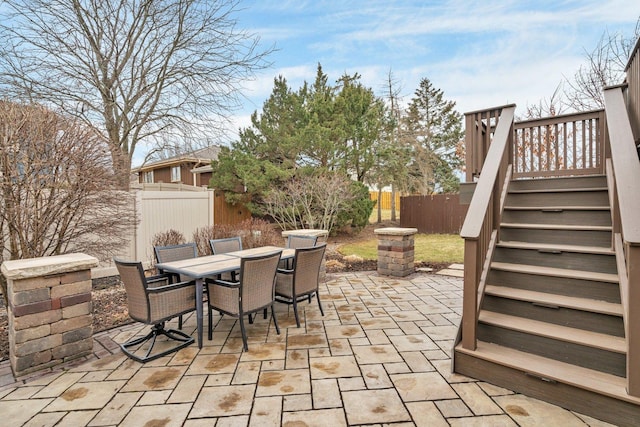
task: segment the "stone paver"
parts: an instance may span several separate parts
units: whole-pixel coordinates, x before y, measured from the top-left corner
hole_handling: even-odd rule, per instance
[[[15,381],[7,362],[0,363],[0,411],[3,426],[135,426],[144,425],[202,427],[290,425],[323,426],[373,425],[416,426],[526,426],[530,425],[603,426],[607,424],[484,382],[451,373],[450,351],[460,318],[462,280],[456,277],[419,273],[403,278],[382,277],[374,271],[328,275],[321,292],[325,316],[321,316],[316,300],[299,304],[301,327],[297,329],[290,307],[277,303],[276,312],[281,330],[278,336],[270,320],[258,316],[253,324],[246,324],[250,350],[244,353],[237,320],[215,314],[214,341],[205,340],[202,350],[195,345],[143,365],[122,356],[118,344],[147,330],[146,325],[130,324],[94,336],[94,356],[82,358],[54,371],[43,372]],[[187,315],[182,329],[193,334],[195,330],[195,315]]]

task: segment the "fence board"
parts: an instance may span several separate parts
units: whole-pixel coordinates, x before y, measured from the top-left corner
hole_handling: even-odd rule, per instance
[[[440,194],[435,195],[406,196],[401,198],[400,211],[400,223],[401,227],[417,228],[419,233],[432,234],[459,234],[469,205],[460,205],[460,196],[457,194]]]
[[[219,225],[226,224],[232,225],[251,218],[251,213],[244,205],[232,205],[227,203],[223,191],[215,191],[214,210],[214,222]]]
[[[381,192],[380,204],[382,209],[391,209],[391,198],[392,192]],[[396,192],[395,197],[395,206],[396,210],[399,210],[401,199],[400,194]],[[369,192],[371,200],[378,202],[378,195],[379,195],[377,191],[371,191]],[[374,210],[379,206],[375,205]]]

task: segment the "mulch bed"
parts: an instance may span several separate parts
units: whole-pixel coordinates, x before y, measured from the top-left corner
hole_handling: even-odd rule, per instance
[[[126,300],[126,293],[123,285],[117,276],[93,280],[92,300],[93,306],[93,323],[94,333],[132,322],[128,315]],[[327,273],[332,273],[362,271],[375,271],[377,267],[377,260],[362,260],[346,258],[336,254],[327,254]],[[4,305],[4,300],[0,295],[0,361],[8,359],[9,354],[7,311]],[[416,263],[416,268],[423,267],[429,267],[436,271],[444,268],[449,264],[425,263]]]

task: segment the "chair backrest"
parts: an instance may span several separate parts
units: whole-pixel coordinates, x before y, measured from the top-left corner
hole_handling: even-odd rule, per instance
[[[244,257],[241,259],[240,280],[240,287],[239,291],[242,299],[242,308],[244,312],[254,310],[265,306],[269,304],[274,300],[275,294],[275,278],[282,251],[278,250],[267,254],[253,257]]]
[[[303,295],[318,289],[319,275],[326,247],[326,243],[322,243],[314,247],[300,248],[296,249],[293,267],[294,272],[293,281],[293,291],[294,295]]]
[[[163,263],[183,260],[197,257],[197,248],[196,243],[189,243],[166,246],[155,246],[154,249],[155,256],[158,263]]]
[[[141,262],[132,262],[115,259],[113,259],[119,273],[121,280],[124,284],[127,296],[128,311],[131,318],[137,321],[148,323],[150,318],[150,314],[149,303],[146,289],[147,285],[142,264]]]
[[[287,248],[297,249],[298,248],[311,247],[316,245],[318,237],[317,236],[297,235],[289,235],[287,241]]]
[[[214,255],[237,251],[242,250],[242,241],[240,236],[235,237],[219,239],[213,239],[209,241],[212,252]]]

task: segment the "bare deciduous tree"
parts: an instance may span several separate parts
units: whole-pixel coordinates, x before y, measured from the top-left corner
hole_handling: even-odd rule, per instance
[[[336,223],[337,217],[340,212],[349,206],[355,197],[352,193],[349,184],[349,179],[340,174],[331,173],[315,176],[305,176],[289,180],[282,189],[273,189],[265,198],[265,212],[272,217],[283,230],[299,227],[312,229],[317,228],[331,231]]]
[[[566,79],[567,85],[565,89],[566,98],[570,107],[577,111],[586,111],[592,109],[604,108],[604,102],[603,87],[622,83],[624,79],[625,68],[635,44],[640,34],[640,19],[638,19],[633,35],[628,38],[620,33],[611,34],[607,31],[603,34],[596,47],[591,51],[585,54],[586,64],[582,65],[574,75],[572,79]]]
[[[272,49],[260,50],[258,37],[238,28],[235,14],[240,0],[4,0],[0,27],[0,86],[8,97],[53,106],[97,129],[108,141],[120,188],[128,189],[131,161],[135,150],[141,142],[152,141],[159,150],[167,148],[160,143],[181,144],[198,139],[205,141],[222,131],[224,120],[232,109],[239,105],[239,85],[255,71],[268,65],[264,60]]]
[[[0,101],[0,240],[3,244],[0,253],[0,260],[30,258],[81,251],[103,259],[109,259],[115,250],[125,245],[136,221],[130,194],[116,189],[108,146],[103,137],[75,120],[65,118],[43,107]]]

